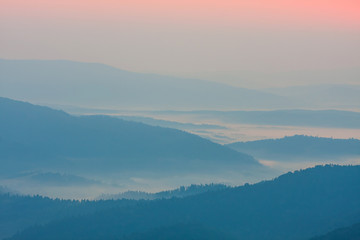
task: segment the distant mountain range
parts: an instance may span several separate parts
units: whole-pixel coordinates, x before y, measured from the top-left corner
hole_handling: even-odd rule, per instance
[[[306,106],[343,109],[350,109],[355,108],[359,109],[360,97],[360,84],[356,85],[336,84],[323,84],[321,85],[299,86],[294,86],[282,88],[262,89],[267,92],[278,95],[278,96],[289,97],[293,100],[298,102],[302,102]],[[358,71],[355,75],[359,75]]]
[[[246,153],[261,159],[268,159],[288,161],[297,160],[301,158],[305,160],[324,159],[331,159],[345,157],[353,157],[360,156],[360,140],[356,139],[341,139],[325,138],[300,135],[296,135],[294,136],[286,137],[279,139],[270,139],[245,142],[238,142],[225,145],[237,151]]]
[[[212,129],[226,129],[226,127],[218,125],[208,124],[200,124],[186,123],[171,121],[163,120],[154,118],[138,116],[128,116],[120,115],[119,118],[125,120],[139,122],[150,125],[155,126],[165,127],[178,129],[183,130],[191,130]]]
[[[206,109],[257,108],[265,108],[290,107],[290,100],[270,93],[231,86],[214,82],[192,79],[188,79],[150,74],[145,74],[126,71],[105,65],[94,63],[86,63],[58,60],[54,61],[38,60],[0,60],[0,96],[39,103],[68,105],[97,108],[113,108],[130,110],[137,109]]]
[[[197,136],[178,130],[151,126],[140,123],[127,121],[112,117],[104,116],[89,116],[75,117],[64,112],[23,102],[11,100],[6,98],[0,98],[0,154],[2,167],[0,173],[6,174],[12,171],[34,171],[41,170],[55,172],[70,172],[92,173],[127,172],[131,171],[142,172],[154,172],[167,174],[209,171],[215,171],[225,168],[237,167],[238,171],[247,171],[251,168],[262,167],[254,158]]]
[[[220,239],[277,240],[299,240],[321,235],[338,228],[351,225],[360,222],[360,166],[341,166],[327,165],[289,173],[283,175],[273,180],[250,185],[246,184],[240,187],[222,189],[183,198],[168,199],[149,201],[131,201],[127,200],[115,201],[78,202],[44,199],[37,197],[26,197],[1,195],[0,205],[4,210],[0,223],[1,228],[10,227],[13,233],[30,225],[34,225],[15,235],[11,240],[42,239],[64,240],[81,239],[133,239],[162,239],[166,240],[175,239],[174,235],[196,236],[199,232],[209,236],[213,231]],[[40,217],[35,219],[34,213]]]
[[[163,116],[175,116],[179,117],[186,116],[198,121],[205,120],[216,120],[224,123],[245,124],[258,125],[291,126],[304,126],[336,128],[347,128],[360,129],[360,112],[333,110],[282,110],[260,111],[204,111],[154,111],[152,115]]]
[[[296,86],[285,88],[266,89],[256,90],[236,87],[214,82],[201,80],[131,72],[122,70],[102,64],[77,62],[62,60],[0,60],[0,96],[39,103],[66,105],[91,108],[118,109],[124,109],[131,110],[135,109],[178,110],[187,110],[206,109],[213,110],[220,109],[224,110],[239,109],[286,109],[313,108],[360,109],[360,85],[332,85]]]

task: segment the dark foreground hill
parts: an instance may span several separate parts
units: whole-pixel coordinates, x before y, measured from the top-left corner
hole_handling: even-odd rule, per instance
[[[235,150],[249,154],[262,159],[287,160],[297,159],[301,158],[310,160],[315,159],[324,159],[356,156],[360,156],[360,140],[356,139],[339,139],[316,137],[300,135],[294,135],[296,136],[286,137],[279,139],[270,139],[245,142],[238,142],[225,145]]]
[[[131,236],[142,236],[154,231],[158,234],[164,233],[163,237],[158,239],[172,239],[173,233],[159,230],[179,226],[180,232],[183,225],[189,226],[202,226],[202,230],[207,229],[239,239],[256,240],[264,239],[273,240],[297,240],[306,239],[323,234],[337,228],[360,222],[360,166],[335,166],[329,165],[323,167],[319,166],[314,168],[285,174],[271,181],[262,182],[257,184],[222,190],[179,199],[141,201],[136,205],[120,206],[92,214],[66,218],[41,226],[34,226],[14,236],[12,240],[41,239],[67,240],[74,239],[131,239]],[[196,231],[194,227],[183,231]],[[153,239],[151,238],[134,238],[133,239]]]
[[[179,130],[150,126],[143,124],[105,116],[86,116],[78,117],[70,115],[64,112],[23,102],[0,98],[0,158],[1,168],[0,172],[7,173],[11,170],[37,170],[42,169],[56,171],[69,170],[89,173],[93,172],[126,171],[134,170],[139,171],[180,172],[215,170],[222,167],[238,166],[240,170],[248,170],[248,168],[261,166],[251,156],[241,153],[191,134]]]
[[[120,240],[236,240],[236,238],[227,234],[223,232],[212,229],[207,228],[200,225],[194,224],[178,224],[171,226],[158,228],[154,229],[141,233],[134,233],[119,239]]]
[[[134,201],[127,200],[109,201],[77,201],[69,200],[51,199],[46,197],[36,196],[24,196],[8,193],[0,193],[0,238],[9,237],[19,231],[29,226],[43,224],[56,220],[71,216],[75,216],[87,214],[115,207],[119,208],[123,206],[125,207],[134,204],[138,204]]]
[[[125,199],[151,199],[172,198],[177,197],[181,198],[187,196],[194,195],[210,191],[217,191],[222,189],[231,188],[224,185],[215,184],[209,185],[193,185],[186,187],[181,187],[177,189],[155,193],[133,192],[111,196],[105,196],[101,199],[116,199],[116,201],[110,200],[106,201],[84,201],[62,200],[58,199],[54,200],[47,197],[37,196],[26,196],[13,193],[7,188],[0,186],[0,238],[9,237],[18,231],[36,224],[42,224],[67,217],[87,214],[113,208],[126,207],[132,205],[138,205],[142,201],[133,201]],[[181,228],[188,229],[194,232],[193,226],[182,225],[178,226],[172,226],[171,229],[177,229]],[[194,226],[197,231],[206,232],[210,231],[200,226]],[[161,234],[159,228],[145,234]],[[130,236],[133,238],[143,236],[142,235]]]
[[[347,227],[334,230],[329,233],[322,236],[317,237],[310,239],[313,240],[359,240],[360,238],[360,224],[356,224],[349,227]]]

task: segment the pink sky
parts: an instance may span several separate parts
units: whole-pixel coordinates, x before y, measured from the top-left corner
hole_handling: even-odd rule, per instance
[[[1,0],[1,5],[0,12],[2,16],[15,17],[24,17],[45,19],[92,20],[102,21],[118,19],[137,18],[135,21],[158,22],[162,21],[181,24],[192,24],[196,23],[207,24],[212,24],[217,23],[230,25],[243,23],[272,24],[308,24],[321,25],[328,27],[360,27],[360,1],[356,0],[240,0],[224,0],[220,1],[208,0],[154,0],[150,1],[140,0],[103,0],[101,1],[87,0]]]
[[[302,84],[303,78],[294,79],[303,74],[309,83],[316,83],[319,77],[311,77],[314,70],[330,83],[345,81],[353,83],[359,79],[359,71],[352,72],[360,67],[360,0],[354,0],[195,0],[0,0],[0,30],[2,34],[0,41],[0,58],[19,59],[64,59],[91,62],[100,62],[132,71],[149,72],[222,81],[241,86],[263,86]],[[342,76],[345,72],[350,79],[334,78],[331,76]],[[295,71],[301,71],[300,75],[290,75]],[[276,79],[282,79],[279,83],[275,84]],[[265,84],[263,75],[268,79]],[[273,74],[271,81],[269,75]]]

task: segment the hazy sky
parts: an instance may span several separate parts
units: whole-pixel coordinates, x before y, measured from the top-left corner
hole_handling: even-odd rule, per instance
[[[64,59],[91,62],[98,62],[129,70],[199,78],[225,82],[236,85],[255,88],[316,83],[360,83],[360,0],[200,0],[37,0],[0,0],[0,58],[13,59]]]

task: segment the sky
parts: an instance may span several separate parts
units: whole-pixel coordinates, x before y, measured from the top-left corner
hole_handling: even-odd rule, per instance
[[[97,62],[136,72],[154,73],[211,80],[244,87],[255,88],[280,87],[296,85],[321,84],[360,84],[360,0],[182,0],[6,0],[0,0],[0,58],[9,59],[63,59],[88,62]]]

